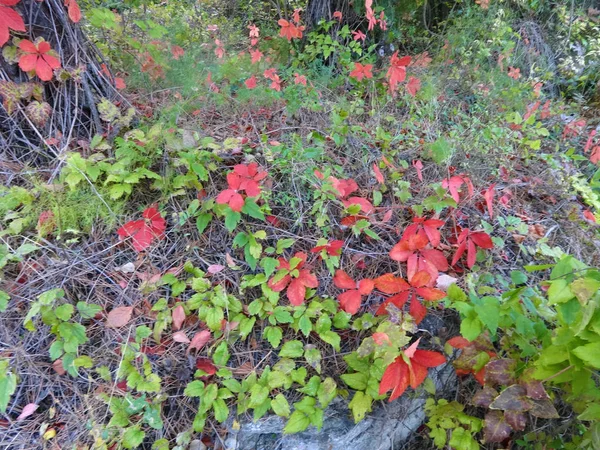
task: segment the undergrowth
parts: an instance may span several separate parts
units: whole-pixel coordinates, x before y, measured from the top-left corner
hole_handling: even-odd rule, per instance
[[[259,28],[239,21],[213,20],[209,9],[184,9],[179,5],[126,6],[118,13],[98,6],[87,11],[89,33],[109,42],[101,46],[123,83],[132,106],[101,99],[97,110],[111,132],[73,143],[58,160],[37,162],[36,170],[12,171],[0,193],[1,238],[0,441],[12,448],[183,449],[200,444],[219,448],[246,423],[272,414],[283,418],[283,435],[327,427],[326,412],[332,403],[343,402],[355,423],[402,395],[425,398],[426,427],[412,431],[410,448],[599,448],[600,282],[597,224],[600,212],[600,144],[588,109],[558,98],[551,65],[523,33],[521,10],[481,1],[450,16],[431,47],[416,33],[399,50],[380,57],[376,33],[335,16],[306,31],[299,11]],[[403,28],[382,8],[371,10],[368,1],[359,12],[381,32],[392,25]],[[441,383],[437,373],[451,368],[452,382]],[[248,6],[250,16],[263,17],[266,11]],[[578,33],[595,26],[592,19]]]

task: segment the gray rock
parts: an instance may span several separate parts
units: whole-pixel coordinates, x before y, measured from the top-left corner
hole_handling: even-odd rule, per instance
[[[277,416],[270,416],[262,419],[255,423],[241,421],[239,431],[231,431],[229,436],[234,436],[237,441],[237,450],[386,450],[397,448],[419,428],[425,419],[424,404],[428,395],[422,388],[414,392],[410,392],[391,403],[379,403],[374,407],[374,411],[358,424],[354,423],[346,401],[338,398],[325,410],[324,426],[319,433],[313,426],[304,432],[291,435],[283,435],[285,420]],[[443,390],[445,395],[456,389],[456,376],[452,367],[448,364],[429,371],[439,393]]]
[[[192,441],[191,440],[190,446],[189,444],[188,450],[206,450],[207,448],[205,444],[201,441],[197,439]]]

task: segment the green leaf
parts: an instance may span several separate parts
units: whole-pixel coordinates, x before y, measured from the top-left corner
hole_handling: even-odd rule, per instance
[[[600,369],[600,341],[592,343],[577,347],[573,351],[574,354],[589,365],[597,369]]]
[[[281,342],[283,335],[282,329],[279,327],[272,327],[270,326],[265,328],[263,335],[268,341],[271,345],[274,348],[278,347]]]
[[[213,355],[213,360],[216,365],[221,366],[225,366],[230,358],[230,354],[228,348],[227,342],[223,341],[216,349]]]
[[[127,429],[123,435],[121,442],[124,448],[130,449],[138,447],[143,441],[145,436],[145,432],[139,428],[141,427],[135,426],[137,427],[131,427]]]
[[[225,225],[228,231],[230,232],[234,231],[238,223],[240,222],[241,218],[241,214],[238,212],[234,211],[230,208],[227,208],[225,212]]]
[[[253,408],[257,407],[261,405],[268,399],[269,395],[269,388],[261,385],[257,383],[250,390],[250,397],[249,408]]]
[[[261,260],[260,265],[263,269],[265,273],[265,276],[268,278],[273,274],[279,263],[277,259],[269,257],[266,257]]]
[[[288,402],[284,395],[280,393],[275,398],[271,400],[271,407],[274,413],[282,417],[290,417],[290,407]]]
[[[324,341],[331,345],[335,350],[340,351],[340,346],[341,340],[340,336],[336,333],[334,331],[330,330],[319,334],[319,337]]]
[[[312,332],[312,324],[309,318],[305,313],[300,319],[298,323],[299,328],[302,333],[303,333],[305,337],[309,337],[311,330]]]
[[[320,384],[317,394],[317,397],[322,408],[327,407],[332,400],[336,397],[337,391],[337,384],[332,378],[328,377]]]
[[[585,278],[581,278],[576,280],[571,283],[570,288],[573,293],[582,305],[585,305],[600,289],[600,281],[592,278],[587,277]]]
[[[0,360],[0,412],[5,413],[11,396],[15,392],[17,384],[16,382],[17,380],[16,375],[8,371],[8,360]]]
[[[455,285],[454,283],[449,286],[447,290],[447,294],[449,299],[455,302],[464,302],[468,301],[467,296],[463,290],[459,288],[456,284]]]
[[[310,420],[307,415],[300,411],[294,411],[291,415],[286,424],[284,428],[284,434],[288,434],[300,432],[306,430],[310,424]]]
[[[284,343],[278,357],[283,358],[287,357],[290,358],[297,358],[303,356],[304,348],[302,342],[298,340],[289,341]]]
[[[564,303],[570,300],[575,297],[574,293],[571,290],[569,284],[567,280],[563,278],[560,278],[550,282],[550,286],[547,292],[549,302],[551,305],[559,303]]]
[[[212,408],[213,406],[214,416],[219,423],[223,423],[228,418],[229,414],[229,410],[224,400],[217,398],[213,403]]]
[[[10,300],[10,296],[4,291],[1,291],[0,289],[0,312],[5,312],[8,306],[8,301]]]
[[[90,319],[94,317],[103,310],[99,305],[86,303],[79,301],[76,306],[79,313],[82,318],[86,319]]]
[[[349,404],[350,409],[351,408],[355,422],[357,423],[364,419],[366,413],[371,411],[371,407],[373,399],[367,394],[361,391],[357,391],[352,400]]]
[[[190,397],[200,397],[203,395],[204,391],[204,383],[199,380],[194,380],[187,385],[184,391],[184,395]]]
[[[461,321],[460,330],[462,336],[468,340],[472,341],[480,335],[482,331],[482,322],[476,317],[466,317]]]
[[[527,275],[521,271],[513,270],[510,274],[512,282],[516,285],[525,284],[527,283]]]
[[[363,373],[354,373],[350,374],[345,374],[341,375],[341,378],[344,382],[347,385],[351,388],[358,391],[364,391],[367,386],[368,377]]]
[[[495,335],[497,330],[500,316],[500,304],[497,298],[488,296],[480,299],[480,305],[475,305],[474,310],[478,316],[480,321],[491,331],[492,335]]]
[[[295,241],[295,239],[289,238],[284,238],[286,239],[281,239],[277,241],[276,249],[276,253],[278,254],[282,254],[285,249],[289,248],[294,245]]]
[[[203,213],[197,216],[196,223],[197,229],[199,234],[202,234],[205,230],[212,220],[213,217],[212,214],[207,213]]]
[[[64,304],[57,307],[56,307],[54,311],[56,316],[63,321],[68,321],[72,317],[74,310],[73,306],[70,304]]]
[[[244,205],[242,208],[242,212],[252,217],[260,220],[264,220],[264,215],[259,206],[257,205],[255,200],[249,197],[246,197]]]

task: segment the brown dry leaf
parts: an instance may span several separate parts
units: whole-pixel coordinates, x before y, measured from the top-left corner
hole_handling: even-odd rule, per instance
[[[248,375],[254,370],[254,365],[249,361],[247,361],[240,366],[236,368],[233,368],[232,371],[235,375],[243,376]]]
[[[182,305],[177,305],[172,312],[172,316],[173,328],[175,330],[179,330],[184,322],[186,318],[185,311]]]
[[[64,369],[62,359],[59,359],[55,361],[54,362],[52,365],[53,368],[56,373],[61,376],[66,374],[66,370]]]
[[[526,236],[521,235],[517,234],[513,234],[512,236],[514,240],[517,244],[520,244],[525,241],[526,237]]]
[[[133,311],[133,307],[117,307],[110,311],[107,316],[106,327],[109,328],[117,328],[125,326],[131,319]]]
[[[545,234],[545,229],[542,225],[538,224],[534,224],[536,225],[529,225],[528,230],[528,235],[534,239],[538,240],[543,238]]]

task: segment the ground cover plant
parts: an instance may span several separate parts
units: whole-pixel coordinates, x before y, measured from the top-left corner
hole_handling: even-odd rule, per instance
[[[447,11],[420,4],[400,7],[392,2],[335,2],[335,8],[320,9],[319,2],[252,2],[240,8],[209,2],[101,2],[0,0],[2,158],[0,205],[0,440],[7,448],[148,449],[236,448],[235,434],[248,423],[276,415],[284,420],[282,435],[321,431],[328,421],[328,407],[341,403],[356,424],[399,398],[424,398],[425,421],[401,445],[407,448],[600,448],[600,285],[598,223],[600,219],[600,146],[597,73],[600,11],[584,2],[565,9],[563,5],[496,1],[458,2]],[[436,375],[449,370],[453,381],[441,385]]]

